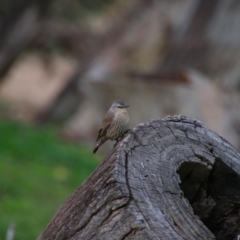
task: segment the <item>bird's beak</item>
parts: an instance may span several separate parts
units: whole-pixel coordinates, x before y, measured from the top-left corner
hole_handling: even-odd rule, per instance
[[[128,105],[123,106],[126,108],[131,107]]]

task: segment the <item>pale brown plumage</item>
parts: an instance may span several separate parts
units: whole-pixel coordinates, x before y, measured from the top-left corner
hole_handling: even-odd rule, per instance
[[[130,106],[125,105],[122,101],[115,101],[110,108],[104,118],[102,122],[101,128],[99,131],[99,133],[96,141],[96,145],[93,151],[93,153],[97,153],[96,152],[101,145],[108,140],[116,140],[123,136],[126,131],[128,130],[129,122],[129,117],[126,108]]]

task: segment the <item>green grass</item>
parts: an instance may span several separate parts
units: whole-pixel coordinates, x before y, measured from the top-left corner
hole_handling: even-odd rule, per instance
[[[40,234],[63,201],[91,174],[96,167],[98,162],[89,150],[79,145],[66,144],[59,141],[57,135],[57,130],[51,127],[45,128],[39,128],[12,122],[0,121],[0,239],[5,239],[7,228],[13,222],[16,226],[15,240],[30,240],[35,239]]]

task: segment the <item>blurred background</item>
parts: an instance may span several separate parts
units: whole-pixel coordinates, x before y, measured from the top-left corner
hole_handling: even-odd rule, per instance
[[[45,227],[62,202],[89,176],[112,147],[113,143],[106,143],[94,157],[92,151],[103,116],[114,100],[119,99],[130,105],[131,128],[140,123],[153,119],[160,119],[168,115],[185,115],[199,120],[226,139],[238,149],[240,145],[240,116],[239,112],[240,82],[240,0],[133,0],[129,1],[111,0],[53,0],[1,0],[0,5],[0,193],[0,239],[5,239],[8,232],[15,232],[14,240],[35,239]]]

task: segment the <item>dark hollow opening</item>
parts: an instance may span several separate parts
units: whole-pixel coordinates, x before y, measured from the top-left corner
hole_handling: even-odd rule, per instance
[[[186,162],[181,165],[177,172],[180,176],[181,182],[180,187],[188,200],[193,208],[194,214],[198,215],[201,220],[215,236],[217,240],[231,240],[240,238],[240,178],[229,166],[224,163],[221,159],[217,158],[212,169],[207,168],[206,166],[195,162]]]

